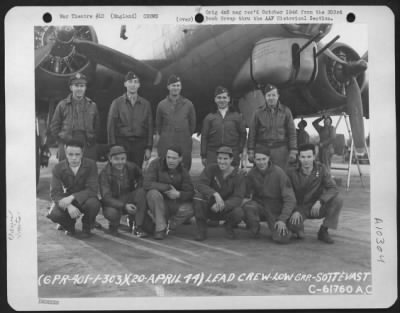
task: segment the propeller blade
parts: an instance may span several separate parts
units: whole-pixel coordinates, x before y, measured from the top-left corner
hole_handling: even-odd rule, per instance
[[[345,62],[345,61],[341,59],[333,53],[330,49],[326,49],[323,53],[328,57],[332,59],[332,60],[337,62],[341,64],[347,64],[347,62]]]
[[[150,81],[156,86],[161,80],[161,73],[152,67],[136,59],[118,51],[97,43],[88,41],[75,39],[73,41],[78,51],[86,56],[95,63],[101,64],[109,68],[122,74],[126,74],[130,70],[134,71],[141,79]]]
[[[45,60],[50,53],[54,45],[54,42],[52,41],[51,40],[48,44],[35,50],[35,69]]]
[[[361,154],[365,153],[365,137],[364,130],[363,109],[361,97],[361,92],[356,79],[352,76],[350,85],[347,88],[347,111],[349,115],[354,144],[357,154]]]

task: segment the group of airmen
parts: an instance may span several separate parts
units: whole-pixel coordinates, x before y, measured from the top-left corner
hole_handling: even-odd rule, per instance
[[[298,146],[298,137],[290,109],[279,102],[279,92],[276,86],[269,84],[264,89],[266,104],[257,109],[249,126],[248,137],[242,115],[231,108],[229,89],[219,86],[215,91],[216,111],[207,115],[203,121],[201,135],[201,159],[204,169],[194,185],[189,174],[192,160],[192,137],[196,124],[196,113],[192,102],[181,95],[182,83],[178,76],[172,74],[167,81],[168,95],[157,106],[154,126],[151,104],[139,95],[140,79],[134,72],[128,72],[124,78],[125,93],[113,101],[109,110],[107,122],[107,136],[109,145],[108,162],[99,175],[96,163],[96,135],[100,126],[96,104],[85,96],[87,80],[84,74],[78,73],[69,79],[71,94],[57,105],[50,126],[50,132],[59,142],[58,163],[53,167],[50,191],[52,202],[47,217],[68,235],[84,238],[91,237],[93,228],[102,226],[95,220],[100,210],[109,223],[107,232],[118,237],[121,217],[126,214],[129,231],[138,237],[152,236],[159,241],[194,217],[196,225],[195,240],[202,241],[207,239],[209,226],[215,221],[223,221],[228,239],[236,239],[235,228],[243,221],[252,237],[258,238],[260,234],[260,221],[266,221],[271,231],[273,241],[280,243],[289,243],[293,238],[304,239],[304,220],[309,219],[323,219],[317,238],[326,243],[334,243],[327,229],[337,229],[342,202],[336,185],[330,174],[330,169],[316,160],[316,147],[307,140]],[[254,166],[247,174],[239,165],[247,158]],[[150,160],[153,147],[153,136],[159,156],[143,167]],[[75,231],[76,220],[82,216],[82,232]],[[314,123],[330,136],[330,125],[318,126],[319,120]],[[326,147],[332,142],[327,140]]]

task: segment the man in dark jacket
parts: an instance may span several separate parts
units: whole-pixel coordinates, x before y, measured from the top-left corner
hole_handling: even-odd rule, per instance
[[[264,90],[265,93],[266,105],[256,110],[252,121],[249,128],[248,149],[249,161],[253,162],[254,156],[254,150],[258,147],[265,147],[270,150],[272,163],[286,170],[289,162],[295,162],[297,153],[297,138],[296,131],[292,115],[290,109],[279,102],[279,93],[277,87],[268,83]]]
[[[141,168],[144,160],[150,159],[153,142],[153,122],[151,105],[147,100],[138,95],[138,90],[140,86],[140,81],[138,76],[132,72],[128,72],[125,76],[124,86],[126,87],[127,92],[113,101],[110,107],[107,124],[108,144],[116,144],[124,146],[127,151],[127,157],[129,162],[133,162]]]
[[[134,235],[138,237],[145,237],[154,230],[154,225],[147,213],[146,194],[142,186],[143,177],[141,171],[135,163],[127,162],[127,153],[123,146],[116,145],[111,147],[109,154],[109,162],[100,174],[99,180],[100,192],[102,197],[103,211],[103,215],[109,222],[109,229],[111,234],[118,235],[118,228],[120,224],[121,214],[128,214],[128,224],[131,232],[135,222]]]
[[[145,172],[143,185],[147,193],[146,195],[148,206],[156,224],[154,238],[160,240],[164,239],[167,233],[167,226],[173,230],[188,219],[193,216],[193,209],[191,201],[194,194],[194,189],[188,171],[182,165],[182,149],[178,146],[172,146],[167,149],[166,158],[157,158],[153,160]]]
[[[195,240],[202,241],[207,238],[207,218],[214,220],[225,220],[225,227],[229,239],[235,239],[235,234],[233,230],[234,226],[241,222],[243,215],[243,211],[241,207],[245,192],[245,185],[244,176],[238,172],[238,168],[232,167],[233,157],[233,150],[229,147],[221,147],[216,151],[217,157],[217,164],[213,164],[207,165],[201,174],[199,183],[196,187],[197,191],[194,198],[193,205],[195,213],[197,228],[197,235]]]
[[[307,122],[303,119],[297,124],[298,128],[297,130],[296,128],[297,136],[297,142],[298,146],[309,143],[310,139],[310,137],[308,133],[305,129],[306,125],[307,127]]]
[[[156,115],[156,124],[158,156],[161,158],[165,158],[168,147],[174,144],[178,145],[182,147],[183,159],[183,166],[189,171],[191,167],[192,157],[192,134],[194,133],[196,125],[196,115],[193,103],[181,95],[182,85],[180,78],[175,75],[171,75],[168,79],[167,86],[170,94],[158,104]]]
[[[251,232],[255,238],[258,238],[260,229],[260,220],[266,220],[272,233],[272,238],[275,242],[282,243],[288,243],[291,237],[291,233],[287,226],[288,220],[295,206],[296,202],[295,196],[289,179],[283,170],[270,161],[270,152],[268,148],[260,147],[255,150],[255,167],[251,169],[247,176],[247,198],[243,206],[246,220]]]
[[[201,134],[201,155],[203,166],[217,163],[217,149],[222,146],[226,146],[231,148],[233,152],[233,165],[238,166],[243,155],[243,150],[247,135],[244,120],[240,113],[232,111],[230,107],[229,108],[230,98],[229,92],[225,87],[218,86],[215,91],[215,98],[214,100],[217,106],[217,112],[208,114],[204,119]]]
[[[328,233],[328,228],[337,229],[339,216],[343,203],[336,185],[329,172],[323,164],[315,161],[315,148],[313,144],[307,144],[299,147],[299,160],[300,166],[296,169],[289,169],[288,174],[295,192],[297,202],[296,207],[290,219],[289,227],[296,232],[302,237],[304,229],[304,221],[306,218],[313,219],[318,219],[325,218],[318,233],[318,239],[327,243],[332,243],[334,242]]]
[[[75,235],[75,224],[77,219],[83,214],[82,221],[82,237],[89,237],[91,234],[91,228],[100,209],[100,202],[97,197],[98,189],[98,177],[96,164],[93,160],[87,159],[82,157],[84,152],[83,143],[73,139],[66,142],[65,147],[66,159],[56,164],[53,169],[50,190],[50,195],[53,202],[47,217],[55,223],[60,224],[65,231],[67,235]]]
[[[84,146],[84,157],[97,160],[97,153],[96,136],[100,127],[100,119],[96,104],[90,99],[85,96],[87,81],[85,74],[78,73],[70,77],[69,82],[69,87],[72,93],[67,97],[59,102],[55,110],[50,126],[50,132],[53,137],[58,140],[59,145],[58,154],[59,161],[65,160],[65,155],[64,146],[67,141],[71,139],[76,139],[81,141]]]

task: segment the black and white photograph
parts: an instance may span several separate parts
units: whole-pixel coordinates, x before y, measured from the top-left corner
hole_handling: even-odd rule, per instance
[[[228,309],[389,307],[395,301],[396,271],[396,191],[394,73],[394,15],[385,7],[339,7],[228,6],[224,7],[74,7],[32,8],[32,18],[28,18],[30,8],[16,8],[6,17],[6,60],[7,175],[11,166],[19,166],[21,173],[7,178],[8,303],[15,309],[57,310],[83,308],[133,309]],[[12,26],[22,22],[23,38],[9,42]],[[18,88],[15,76],[27,71],[25,92]],[[23,304],[20,300],[27,296],[30,300]],[[25,278],[24,288],[18,285]]]

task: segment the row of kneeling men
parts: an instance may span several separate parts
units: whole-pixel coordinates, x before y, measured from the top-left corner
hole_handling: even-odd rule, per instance
[[[342,204],[336,185],[325,166],[315,161],[315,150],[311,143],[299,147],[299,167],[292,168],[286,173],[270,161],[270,151],[264,147],[256,149],[254,160],[255,166],[246,175],[232,165],[233,153],[230,147],[221,147],[216,151],[218,163],[205,166],[195,187],[188,172],[182,165],[182,149],[178,146],[171,146],[167,149],[166,158],[155,158],[143,173],[136,164],[128,162],[126,152],[123,146],[115,145],[110,148],[109,161],[99,175],[95,161],[83,158],[83,144],[76,140],[70,140],[65,144],[66,160],[60,162],[53,168],[50,194],[53,203],[47,216],[69,235],[84,237],[90,237],[92,228],[97,224],[96,217],[102,205],[104,217],[109,221],[109,232],[117,236],[122,214],[127,214],[129,227],[135,236],[142,237],[152,234],[155,239],[163,240],[168,233],[195,216],[197,229],[195,239],[201,241],[207,238],[208,220],[225,221],[224,225],[228,239],[236,239],[234,228],[243,220],[254,237],[258,238],[260,230],[260,221],[266,221],[272,233],[272,240],[281,243],[288,243],[292,237],[304,238],[304,220],[310,218],[324,219],[318,233],[318,239],[327,243],[334,243],[328,232],[328,228],[336,229]],[[75,233],[75,222],[82,215],[82,232]],[[100,189],[101,200],[97,197]]]

